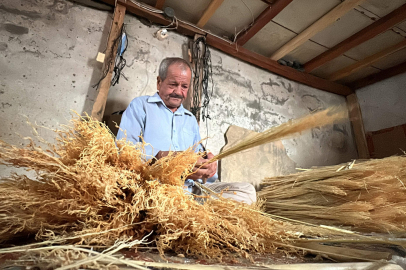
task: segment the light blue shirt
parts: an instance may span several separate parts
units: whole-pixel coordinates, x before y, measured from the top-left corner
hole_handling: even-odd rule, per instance
[[[148,159],[154,156],[160,151],[183,151],[196,144],[201,140],[198,124],[194,115],[189,111],[185,109],[182,105],[173,113],[164,103],[157,92],[154,96],[143,96],[133,99],[128,107],[123,114],[120,125],[120,129],[117,135],[117,139],[125,138],[124,130],[126,131],[127,139],[135,144],[141,142],[141,135],[146,143],[150,144],[145,147],[145,152]],[[202,150],[200,144],[196,147],[196,151]]]

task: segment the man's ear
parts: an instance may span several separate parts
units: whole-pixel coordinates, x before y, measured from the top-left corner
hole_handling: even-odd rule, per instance
[[[161,76],[157,76],[157,90],[159,91],[161,87],[162,81],[163,80],[159,77]]]

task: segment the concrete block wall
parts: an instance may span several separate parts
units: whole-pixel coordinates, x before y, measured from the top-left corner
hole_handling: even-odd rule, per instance
[[[92,86],[100,79],[102,64],[95,61],[97,52],[105,50],[112,13],[83,6],[64,0],[33,1],[29,0],[3,0],[0,4],[0,117],[2,124],[0,128],[0,139],[17,145],[23,141],[15,133],[30,136],[31,128],[26,125],[24,115],[41,125],[54,128],[61,124],[67,124],[72,110],[82,113],[86,112],[90,113],[97,92]],[[224,133],[231,124],[258,131],[280,124],[290,119],[299,117],[318,109],[345,104],[345,98],[293,82],[248,64],[242,62],[212,48],[214,91],[210,105],[211,121],[201,123],[201,137],[209,135],[208,148],[216,154],[224,144]],[[125,21],[129,42],[128,50],[125,55],[127,66],[123,71],[127,79],[121,78],[120,83],[110,89],[106,110],[106,114],[125,109],[133,98],[142,95],[153,95],[156,90],[157,67],[163,57],[174,56],[186,57],[188,38],[171,31],[169,37],[161,42],[153,36],[159,28],[142,19],[127,14]],[[295,138],[283,142],[290,158],[300,167],[335,164],[348,161],[357,157],[350,122],[346,121],[337,125],[314,129]],[[52,141],[54,136],[49,130],[40,130],[40,134],[47,140]],[[7,171],[0,168],[0,175]]]

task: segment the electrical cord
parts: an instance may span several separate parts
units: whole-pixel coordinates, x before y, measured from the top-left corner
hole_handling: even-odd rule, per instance
[[[123,23],[123,27],[121,29],[121,33],[120,35],[121,37],[119,41],[118,47],[118,51],[115,62],[114,71],[113,69],[114,75],[111,82],[113,86],[119,83],[119,81],[121,74],[126,80],[126,78],[122,72],[126,65],[126,61],[123,56],[128,46],[128,40],[127,35],[125,30],[125,26]],[[123,37],[125,37],[125,46],[123,50],[122,51],[123,41]]]
[[[124,50],[122,52],[122,44],[123,34],[127,34],[126,33],[125,30],[125,25],[123,24],[120,30],[120,35],[113,41],[113,49],[114,48],[118,47],[117,51],[118,51],[116,56],[114,68],[113,69],[114,75],[111,82],[113,86],[118,83],[121,74],[125,79],[126,77],[121,73],[125,66],[126,62],[126,61],[123,57],[123,55],[126,50],[128,46],[128,40],[127,35],[126,35],[125,46]],[[107,64],[107,68],[97,83],[92,86],[94,88],[98,88],[101,82],[107,75],[110,71],[110,60],[113,56],[114,50],[111,50],[109,55],[107,56],[105,61]],[[117,46],[114,45],[115,44],[117,44]]]
[[[208,138],[208,119],[212,120],[209,113],[209,106],[210,100],[213,94],[214,85],[212,75],[212,67],[211,56],[209,48],[206,42],[205,37],[199,37],[193,42],[192,49],[192,59],[194,67],[193,72],[194,72],[193,87],[193,93],[191,111],[194,116],[198,119],[200,118],[200,109],[201,111],[202,120],[206,123],[206,128],[207,136]],[[201,93],[202,96],[200,100],[200,92],[199,94],[200,85],[202,90]],[[211,91],[209,88],[209,83],[211,80]],[[200,101],[202,105],[200,107]],[[206,144],[207,146],[207,139]]]

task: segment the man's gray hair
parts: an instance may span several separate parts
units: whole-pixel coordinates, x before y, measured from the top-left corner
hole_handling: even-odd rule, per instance
[[[192,72],[190,64],[185,60],[181,58],[177,57],[170,57],[162,60],[159,67],[159,76],[162,80],[163,81],[165,80],[167,76],[168,67],[175,64],[180,66],[185,69],[188,68]]]

